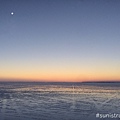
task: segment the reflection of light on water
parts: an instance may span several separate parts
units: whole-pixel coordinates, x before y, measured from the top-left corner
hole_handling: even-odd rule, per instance
[[[72,101],[73,100],[71,108],[72,109],[74,110],[75,108],[75,95],[74,97],[75,93],[75,91],[74,84],[72,90],[73,90],[72,95],[72,99],[73,97]]]

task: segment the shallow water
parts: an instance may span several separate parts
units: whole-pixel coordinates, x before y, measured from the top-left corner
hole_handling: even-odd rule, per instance
[[[95,84],[67,83],[0,83],[0,120],[97,120],[96,115],[98,113],[104,114],[109,113],[116,113],[116,114],[120,113],[120,87],[118,86],[118,82],[117,86],[112,84],[114,83],[106,84],[102,85],[102,83]],[[104,120],[108,119],[109,120],[111,118],[107,118]],[[113,119],[117,119],[119,118],[115,118]]]

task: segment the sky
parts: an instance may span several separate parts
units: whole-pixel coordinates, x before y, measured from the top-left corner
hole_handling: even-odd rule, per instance
[[[101,81],[120,80],[120,0],[0,0],[0,80],[11,80],[16,81],[20,80],[27,81],[62,81],[69,82],[97,81]]]

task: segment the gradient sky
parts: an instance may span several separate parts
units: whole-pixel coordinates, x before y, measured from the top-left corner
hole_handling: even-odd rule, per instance
[[[0,0],[0,80],[17,80],[21,79],[28,80],[59,81],[78,81],[101,80],[120,80],[120,0]],[[14,14],[10,15],[12,11]]]

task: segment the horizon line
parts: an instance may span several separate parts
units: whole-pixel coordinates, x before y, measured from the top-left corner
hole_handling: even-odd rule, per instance
[[[120,82],[120,80],[96,80],[82,81],[50,81],[38,80],[40,81],[36,80],[28,80],[30,81],[26,80],[5,80],[5,81],[0,79],[0,82],[20,82],[27,83],[25,82],[38,83],[116,83]]]

